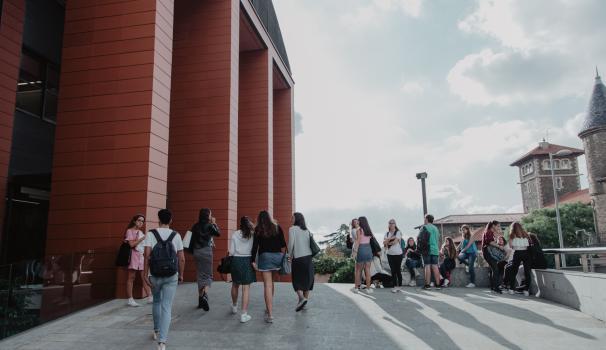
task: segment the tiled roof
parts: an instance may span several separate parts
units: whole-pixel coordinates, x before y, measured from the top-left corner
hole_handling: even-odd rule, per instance
[[[599,129],[606,128],[606,87],[602,82],[600,77],[596,69],[596,75],[594,89],[590,101],[585,121],[579,135],[581,137],[590,132]]]
[[[496,220],[502,223],[510,223],[515,221],[519,221],[527,214],[521,213],[507,213],[503,214],[473,214],[451,215],[445,217],[434,221],[434,225],[447,224],[485,224],[492,220]]]
[[[578,191],[565,194],[560,197],[558,201],[560,205],[568,203],[575,203],[580,202],[586,204],[591,203],[591,198],[589,194],[589,189],[583,189]],[[548,208],[554,207],[554,203],[551,204],[544,206]]]
[[[544,155],[554,154],[559,151],[566,149],[572,151],[572,156],[579,156],[584,154],[584,150],[580,149],[553,144],[545,142],[542,142],[541,144],[509,165],[512,166],[517,166],[524,162],[528,159],[535,156]]]

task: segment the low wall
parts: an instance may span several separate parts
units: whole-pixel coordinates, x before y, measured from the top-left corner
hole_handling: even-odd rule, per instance
[[[606,274],[594,273],[585,273],[581,272],[545,269],[547,270],[533,270],[533,284],[532,289],[542,298],[571,307],[598,319],[606,322]]]
[[[451,282],[450,286],[455,287],[465,287],[469,282],[469,274],[465,272],[464,267],[457,267],[451,271]],[[475,267],[476,282],[475,283],[476,287],[485,288],[489,288],[489,280],[488,276],[489,268],[487,267]],[[424,283],[423,269],[420,269],[420,275],[416,275],[416,280],[417,286],[422,286]],[[403,285],[407,285],[410,280],[410,274],[406,268],[403,272]]]

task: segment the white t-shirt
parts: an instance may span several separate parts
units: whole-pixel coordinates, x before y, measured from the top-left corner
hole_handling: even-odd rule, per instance
[[[253,237],[246,239],[243,237],[241,229],[231,235],[230,243],[228,249],[231,256],[247,257],[251,256],[251,254],[253,243]]]
[[[144,246],[152,248],[156,245],[157,241],[153,233],[148,231],[145,238],[144,242]],[[181,236],[177,233],[172,240],[173,247],[175,248],[176,252],[183,250],[184,248]],[[173,230],[169,228],[156,228],[156,230],[159,234],[162,239],[164,240],[168,239]]]
[[[387,249],[387,254],[390,255],[402,255],[403,253],[400,242],[397,242],[393,244]],[[390,234],[389,230],[385,235],[385,239],[390,238],[395,236],[401,240],[402,239],[402,235],[400,231],[395,232],[395,234]]]

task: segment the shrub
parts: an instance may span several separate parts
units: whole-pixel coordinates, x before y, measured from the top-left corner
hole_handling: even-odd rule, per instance
[[[343,258],[339,258],[327,255],[323,253],[320,254],[313,260],[315,272],[318,274],[332,274],[336,272],[339,268],[345,264],[347,259]]]
[[[354,283],[354,279],[355,263],[352,259],[346,259],[344,262],[329,279],[329,283]]]

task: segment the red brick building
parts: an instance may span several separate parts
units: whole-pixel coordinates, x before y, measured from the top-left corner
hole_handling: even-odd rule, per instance
[[[32,281],[42,287],[42,318],[50,318],[108,298],[124,295],[124,276],[114,268],[115,253],[123,237],[125,226],[132,215],[143,212],[148,219],[147,228],[155,227],[158,209],[168,207],[174,212],[174,228],[183,234],[194,222],[201,207],[211,207],[224,234],[216,242],[215,260],[225,255],[228,233],[235,230],[241,214],[253,217],[266,208],[282,223],[288,223],[294,209],[293,82],[284,43],[271,0],[4,0],[0,2],[0,189],[8,195],[0,210],[4,225],[0,234],[2,264],[13,264],[16,270],[32,271]],[[188,264],[186,278],[193,279],[193,264]]]

